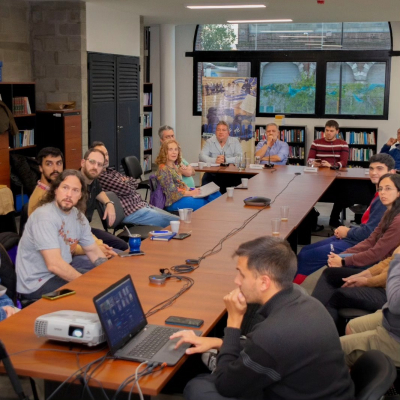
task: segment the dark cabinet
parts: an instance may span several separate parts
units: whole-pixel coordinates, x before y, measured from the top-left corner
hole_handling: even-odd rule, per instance
[[[82,119],[80,110],[69,110],[49,111],[37,111],[37,146],[39,150],[45,147],[54,147],[58,148],[63,152],[65,160],[65,168],[70,169],[79,169],[82,157]]]

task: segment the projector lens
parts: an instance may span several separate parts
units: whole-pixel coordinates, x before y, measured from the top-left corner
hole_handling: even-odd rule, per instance
[[[70,326],[69,329],[69,336],[70,336],[78,338],[82,338],[83,336],[83,328],[79,327]]]

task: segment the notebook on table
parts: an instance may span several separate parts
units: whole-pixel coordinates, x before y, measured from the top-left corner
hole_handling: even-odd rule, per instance
[[[130,360],[139,362],[150,361],[154,362],[165,363],[170,366],[175,365],[184,354],[190,344],[184,344],[175,350],[174,347],[179,339],[169,340],[170,335],[182,329],[148,324],[141,304],[131,278],[129,274],[106,289],[98,295],[94,297],[93,301],[104,331],[112,355],[117,358]],[[195,334],[200,336],[202,332],[195,330]]]
[[[203,198],[219,191],[220,187],[213,182],[212,182],[200,187],[201,194],[196,196],[193,196],[193,198]]]

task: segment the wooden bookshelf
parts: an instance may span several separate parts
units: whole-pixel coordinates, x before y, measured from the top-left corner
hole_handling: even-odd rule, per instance
[[[143,86],[143,111],[144,115],[143,122],[143,137],[144,141],[143,156],[143,164],[142,168],[145,174],[151,172],[152,168],[153,154],[152,155],[153,142],[152,144],[153,136],[153,116],[152,112],[153,92],[153,83],[144,83]]]

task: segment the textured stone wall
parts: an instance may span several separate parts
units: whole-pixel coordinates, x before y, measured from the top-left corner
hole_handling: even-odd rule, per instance
[[[82,110],[83,125],[82,130],[83,148],[87,147],[87,63],[86,40],[86,8],[85,3],[77,1],[50,1],[48,2],[31,2],[30,14],[31,18],[31,43],[33,74],[33,78],[36,82],[36,93],[37,109],[46,109],[46,102],[71,101],[76,101],[76,107]]]
[[[3,63],[3,82],[24,82],[32,80],[31,72],[32,72],[30,52],[29,21],[29,5],[27,1],[23,0],[0,0],[0,59]]]

